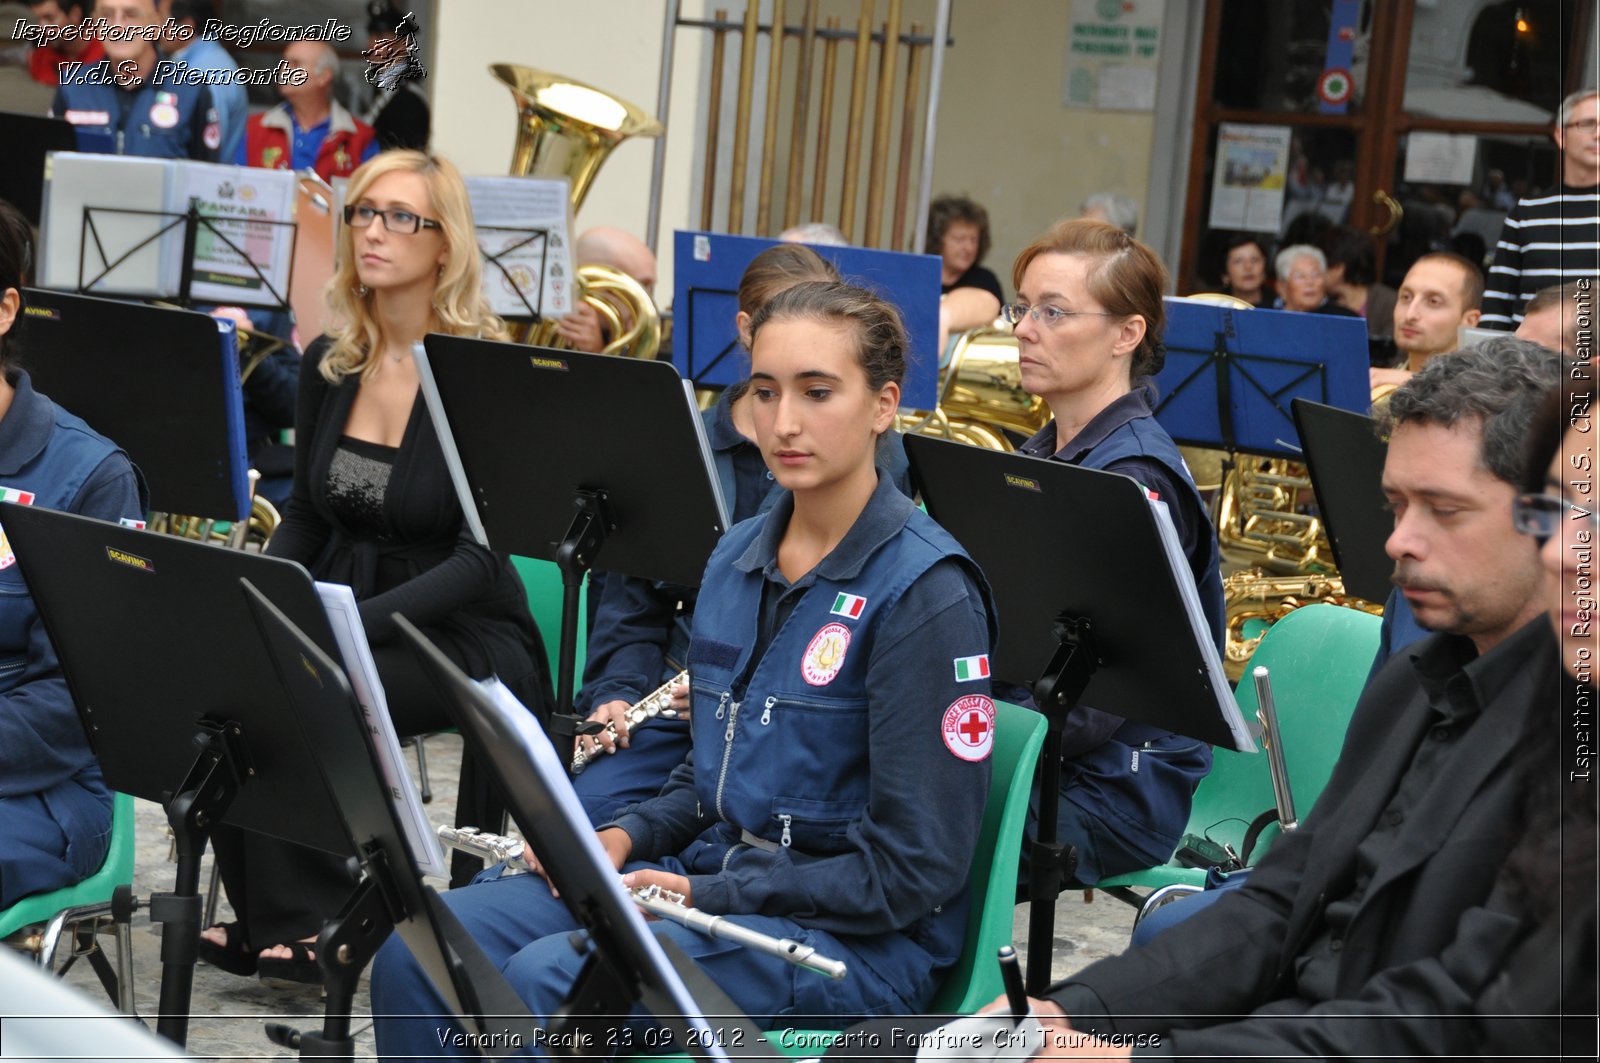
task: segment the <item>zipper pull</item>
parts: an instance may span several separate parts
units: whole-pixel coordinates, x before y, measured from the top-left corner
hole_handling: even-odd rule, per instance
[[[718,707],[715,714],[715,718],[719,720],[723,719],[725,715],[725,709],[731,693],[724,691],[720,697]]]
[[[731,742],[734,737],[736,718],[739,707],[739,702],[732,702],[725,732],[725,742]]]
[[[780,841],[781,846],[786,848],[791,846],[792,839],[791,834],[791,829],[792,815],[787,814],[783,814],[778,817],[783,825]]]
[[[759,722],[764,726],[770,724],[772,713],[772,709],[777,699],[775,695],[769,695],[764,704],[764,710]]]

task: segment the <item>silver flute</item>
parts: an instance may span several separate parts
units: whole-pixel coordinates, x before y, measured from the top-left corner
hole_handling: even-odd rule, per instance
[[[627,709],[623,716],[630,732],[657,717],[675,719],[679,713],[671,707],[673,686],[689,681],[689,672],[683,671]],[[603,753],[597,741],[592,753],[581,743],[576,747],[571,764],[571,774],[575,776],[581,773],[591,759]],[[616,738],[617,730],[614,721],[606,724],[601,734],[608,733]]]
[[[762,952],[837,980],[847,977],[847,966],[844,962],[821,955],[814,948],[789,939],[763,934],[729,921],[723,916],[710,914],[685,905],[683,895],[654,885],[627,890],[635,903],[645,912],[683,925],[711,937],[729,941]],[[438,826],[437,831],[440,841],[449,847],[487,859],[508,863],[503,875],[527,873],[526,863],[522,859],[525,847],[522,841],[466,827]]]

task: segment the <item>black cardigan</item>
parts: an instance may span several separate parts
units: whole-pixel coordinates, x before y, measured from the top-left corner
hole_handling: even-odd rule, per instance
[[[266,553],[304,564],[318,580],[350,584],[356,596],[368,638],[375,646],[394,640],[397,630],[390,617],[398,612],[423,630],[474,678],[497,675],[537,713],[543,711],[539,691],[547,688],[538,631],[529,612],[525,591],[506,555],[494,553],[475,541],[466,525],[431,418],[419,391],[396,455],[383,506],[384,535],[377,539],[359,536],[341,522],[327,503],[327,474],[360,385],[359,375],[348,376],[338,385],[329,384],[318,369],[332,344],[325,335],[308,347],[301,367],[296,412],[294,491]]]

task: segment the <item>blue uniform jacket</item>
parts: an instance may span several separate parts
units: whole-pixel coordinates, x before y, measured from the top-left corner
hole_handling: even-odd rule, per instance
[[[1061,793],[1116,832],[1127,847],[1156,865],[1169,859],[1187,825],[1194,789],[1211,768],[1212,756],[1208,745],[1081,704],[1067,719],[1064,730]],[[1220,654],[1223,645],[1225,616],[1216,534],[1176,444],[1154,418],[1145,390],[1137,388],[1100,411],[1063,449],[1058,445],[1054,421],[1020,448],[1023,453],[1131,476],[1168,503]],[[1103,868],[1101,873],[1110,874],[1133,868]]]
[[[66,857],[78,879],[95,869],[103,858],[110,817],[110,798],[80,722],[56,656],[8,541],[0,534],[0,732],[0,797],[38,794],[71,843]],[[143,481],[124,453],[77,418],[34,391],[27,373],[12,368],[6,374],[15,391],[11,407],[0,421],[0,486],[9,500],[110,520],[142,520],[148,500]],[[36,866],[8,864],[6,895],[13,896],[61,885],[59,863]],[[0,822],[0,840],[7,826]]]
[[[775,554],[793,507],[786,493],[768,513],[730,529],[711,558],[701,596],[717,606],[696,611],[691,649],[694,751],[658,797],[631,807],[616,821],[633,839],[633,860],[676,854],[688,869],[695,906],[715,913],[783,915],[829,933],[878,937],[890,947],[922,949],[934,969],[949,965],[960,952],[965,929],[966,881],[987,794],[994,713],[985,664],[995,631],[987,583],[956,542],[883,477],[868,506],[838,547],[791,587],[779,573]],[[764,652],[756,647],[764,607],[776,622]]]
[[[209,88],[173,80],[157,83],[147,80],[130,89],[116,85],[110,60],[78,69],[72,80],[61,83],[49,112],[74,124],[80,151],[160,158],[187,158],[202,161],[218,161],[223,132]]]

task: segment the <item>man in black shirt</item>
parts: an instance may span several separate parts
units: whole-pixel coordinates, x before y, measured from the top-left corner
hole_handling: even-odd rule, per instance
[[[1389,407],[1392,434],[1382,485],[1396,518],[1387,549],[1396,562],[1395,580],[1422,625],[1437,633],[1398,655],[1370,684],[1355,712],[1334,776],[1302,828],[1279,839],[1242,887],[1125,955],[1093,964],[1052,989],[1034,1009],[1053,1029],[1044,1055],[1317,1056],[1471,1053],[1468,1025],[1449,1019],[1465,1010],[1490,972],[1441,963],[1446,947],[1487,957],[1518,931],[1516,917],[1484,908],[1497,871],[1523,830],[1518,811],[1528,768],[1515,754],[1529,708],[1554,689],[1558,660],[1544,608],[1536,544],[1515,531],[1510,520],[1529,420],[1560,374],[1557,354],[1523,341],[1506,338],[1430,363],[1394,394]]]

